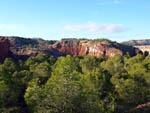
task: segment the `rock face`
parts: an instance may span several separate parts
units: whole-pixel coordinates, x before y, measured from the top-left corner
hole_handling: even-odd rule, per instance
[[[150,45],[145,45],[141,46],[133,46],[139,49],[142,53],[143,54],[146,56],[150,54]]]
[[[1,38],[0,41],[0,62],[3,62],[5,58],[10,57],[11,52],[10,51],[10,44],[9,40],[5,38]]]
[[[139,51],[138,47],[137,49],[133,47],[126,45],[121,44],[107,40],[100,41],[90,40],[82,40],[72,39],[57,41],[48,41],[36,39],[28,39],[16,37],[17,38],[11,37],[4,37],[6,38],[0,37],[0,61],[3,62],[5,58],[10,57],[16,60],[21,59],[21,60],[25,60],[29,58],[27,57],[31,57],[35,56],[40,53],[46,53],[48,54],[56,57],[68,55],[68,54],[72,56],[77,56],[90,55],[98,57],[102,55],[103,55],[106,57],[111,57],[117,54],[124,55],[128,52],[131,56],[133,56],[140,52]]]
[[[133,46],[136,48],[138,48],[141,52],[143,54],[146,56],[150,54],[150,39],[144,39],[146,40],[142,39],[144,40],[133,40],[122,42],[122,44]]]
[[[136,54],[136,50],[134,48],[130,49],[132,48],[125,48],[128,46],[124,46],[124,48],[122,45],[110,43],[106,41],[102,42],[98,42],[87,40],[63,40],[65,41],[60,41],[55,43],[55,44],[49,46],[49,48],[53,48],[58,51],[67,55],[68,54],[72,56],[76,56],[91,55],[98,57],[102,55],[105,55],[107,57],[111,57],[117,54],[123,55],[127,52],[128,52],[132,54]]]

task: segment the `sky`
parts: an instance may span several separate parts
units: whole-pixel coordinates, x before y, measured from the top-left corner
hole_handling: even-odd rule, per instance
[[[0,0],[0,36],[17,36],[31,38],[42,38],[46,40],[59,40],[63,38],[86,38],[91,39],[102,38],[106,38],[111,40],[120,42],[121,41],[129,40],[146,39],[150,39],[150,0]]]

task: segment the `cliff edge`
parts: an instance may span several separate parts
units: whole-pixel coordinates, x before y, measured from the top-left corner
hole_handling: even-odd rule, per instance
[[[3,62],[5,58],[10,57],[11,52],[10,51],[10,41],[6,38],[1,38],[0,41],[0,62]]]

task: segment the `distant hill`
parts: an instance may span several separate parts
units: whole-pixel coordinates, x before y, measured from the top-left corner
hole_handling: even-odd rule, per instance
[[[131,40],[122,42],[122,44],[134,46],[139,46],[150,45],[150,39],[144,39],[146,40],[142,39],[144,40]]]
[[[13,36],[11,37],[4,37],[8,39],[9,39],[12,46],[13,47],[28,47],[29,46],[37,48],[40,47],[41,48],[45,48],[47,45],[52,44],[53,44],[57,41],[55,40],[44,40],[41,38],[29,38],[17,37]],[[3,38],[3,36],[0,36],[0,38]]]
[[[43,51],[47,49],[49,45],[53,44],[57,41],[55,40],[44,40],[40,38],[32,38],[16,37],[14,36],[10,37],[12,36],[8,37],[10,36],[4,37],[5,36],[0,36],[0,39],[5,38],[7,38],[10,42],[10,49],[14,54],[29,55],[35,55],[39,53],[43,53]]]

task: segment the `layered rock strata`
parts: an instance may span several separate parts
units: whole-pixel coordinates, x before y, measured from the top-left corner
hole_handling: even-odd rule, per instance
[[[102,55],[104,55],[108,57],[111,57],[117,54],[123,55],[123,53],[119,48],[113,47],[113,45],[111,43],[107,42],[97,42],[86,40],[63,40],[65,41],[60,41],[55,43],[55,44],[49,46],[49,48],[53,48],[62,53],[68,54],[72,56],[76,56],[91,55],[98,57]]]

